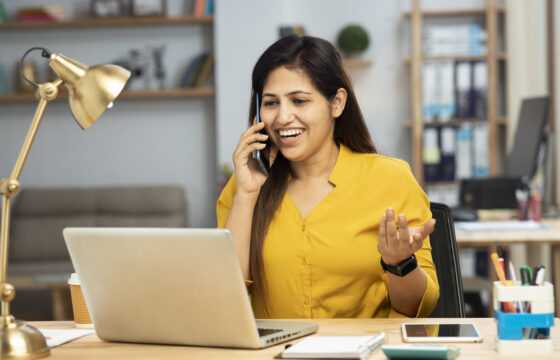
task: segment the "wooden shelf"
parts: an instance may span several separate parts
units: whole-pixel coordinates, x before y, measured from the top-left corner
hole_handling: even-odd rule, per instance
[[[485,55],[476,56],[460,55],[455,56],[449,55],[443,55],[441,56],[423,56],[422,59],[423,62],[430,61],[445,61],[449,60],[454,61],[486,61],[488,57]],[[497,53],[497,60],[506,61],[507,57],[506,53]],[[411,64],[411,58],[408,57],[403,60],[406,64]]]
[[[458,186],[459,182],[458,180],[456,181],[446,181],[430,182],[426,182],[424,183],[425,187],[436,186],[440,187],[443,186],[453,187]]]
[[[450,120],[445,122],[437,121],[428,122],[424,121],[423,123],[423,127],[438,127],[451,126],[458,127],[464,124],[469,124],[473,125],[482,124],[488,124],[488,120],[479,118],[451,118]],[[503,126],[507,125],[506,117],[498,117],[497,120],[498,125]],[[411,127],[413,123],[409,120],[404,123],[404,127]]]
[[[372,60],[368,59],[363,59],[357,58],[355,59],[344,59],[343,62],[344,66],[350,68],[363,68],[372,66],[373,62]]]
[[[437,17],[460,16],[484,16],[486,13],[486,8],[475,8],[471,9],[467,9],[445,10],[434,10],[422,11],[421,14],[424,17]],[[505,7],[497,7],[496,9],[498,13],[505,13]],[[410,18],[412,13],[409,11],[404,13],[404,17]]]
[[[158,90],[140,90],[124,91],[117,99],[164,99],[187,98],[209,98],[213,97],[215,93],[214,88],[208,87],[202,87],[198,88],[182,88]],[[27,102],[33,102],[37,101],[33,92],[27,92],[24,93],[0,94],[0,103]],[[55,101],[58,101],[67,99],[67,93],[61,90],[60,94]]]
[[[90,18],[74,19],[66,21],[55,22],[45,21],[28,22],[16,21],[9,21],[4,23],[0,23],[0,31],[7,30],[44,29],[74,28],[89,27],[120,27],[164,25],[199,24],[213,23],[213,16],[204,16],[198,17],[191,15],[183,15],[185,16],[163,17],[127,17],[105,18]]]

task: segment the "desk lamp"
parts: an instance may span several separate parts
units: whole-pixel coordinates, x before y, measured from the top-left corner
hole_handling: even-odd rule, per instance
[[[20,63],[20,74],[28,82],[37,88],[36,97],[39,102],[31,124],[18,157],[10,178],[0,180],[0,192],[2,196],[2,211],[0,235],[0,295],[1,305],[0,328],[0,358],[34,359],[49,356],[50,351],[41,332],[23,321],[17,320],[10,314],[10,301],[15,297],[15,288],[7,282],[8,248],[11,198],[17,195],[20,190],[19,177],[42,118],[47,104],[57,97],[59,85],[65,84],[69,93],[69,102],[72,114],[80,126],[84,130],[93,124],[107,108],[112,106],[112,102],[121,92],[130,76],[130,71],[115,65],[97,65],[89,67],[84,65],[61,54],[54,54],[43,48],[35,47],[28,50],[23,56]],[[26,78],[21,69],[25,56],[34,50],[41,50],[42,56],[49,59],[49,65],[59,77],[52,82],[38,84]]]

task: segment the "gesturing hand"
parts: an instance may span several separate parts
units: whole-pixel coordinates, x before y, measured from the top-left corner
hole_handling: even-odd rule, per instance
[[[396,265],[409,257],[422,247],[424,239],[432,233],[435,223],[435,219],[428,220],[423,226],[417,227],[408,227],[406,215],[402,214],[398,215],[398,232],[395,222],[395,216],[393,208],[388,208],[382,217],[379,228],[378,250],[385,263],[389,265]]]

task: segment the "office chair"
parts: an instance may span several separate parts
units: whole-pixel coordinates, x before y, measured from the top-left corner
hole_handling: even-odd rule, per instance
[[[431,207],[432,217],[437,220],[434,230],[430,236],[430,241],[432,249],[432,255],[433,261],[436,267],[436,271],[440,288],[440,296],[437,305],[429,317],[465,317],[465,306],[464,302],[462,281],[453,220],[451,209],[446,205],[432,202]]]

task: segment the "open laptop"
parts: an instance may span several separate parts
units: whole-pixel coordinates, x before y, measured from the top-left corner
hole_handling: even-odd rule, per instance
[[[270,320],[255,320],[232,240],[228,231],[220,229],[124,228],[65,228],[63,233],[72,262],[80,280],[85,299],[98,336],[103,340],[113,341],[246,348],[261,348],[318,331],[318,324],[309,322]]]

